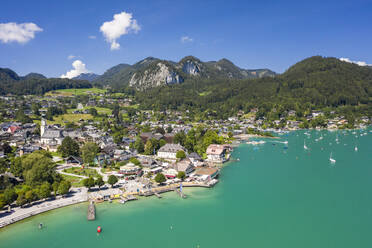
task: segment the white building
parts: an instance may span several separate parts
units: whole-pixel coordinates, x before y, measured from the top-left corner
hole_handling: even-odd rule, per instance
[[[207,161],[219,163],[222,163],[226,161],[226,148],[224,145],[212,144],[207,148],[206,155],[207,153]]]
[[[158,157],[166,159],[176,159],[176,156],[177,152],[181,150],[185,152],[186,151],[185,148],[178,144],[166,144],[158,150]]]
[[[40,136],[41,136],[40,140],[40,144],[43,145],[50,146],[54,146],[61,145],[64,138],[64,137],[61,130],[56,129],[48,128],[45,120],[44,119],[41,121],[40,132]]]

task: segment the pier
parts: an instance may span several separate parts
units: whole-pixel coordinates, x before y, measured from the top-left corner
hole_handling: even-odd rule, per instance
[[[161,198],[163,197],[160,195],[161,194],[154,192],[156,193],[154,193],[156,197]]]
[[[184,199],[188,197],[179,189],[175,189],[175,190],[179,195],[180,197]]]
[[[89,220],[95,220],[95,206],[93,202],[94,201],[91,201],[88,207],[87,218]]]

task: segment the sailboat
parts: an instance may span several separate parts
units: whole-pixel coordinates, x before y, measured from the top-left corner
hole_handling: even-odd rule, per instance
[[[304,141],[304,149],[307,150],[309,148],[306,146],[305,139]]]
[[[335,140],[338,144],[339,139],[338,138],[338,134],[336,134],[336,139]]]
[[[356,145],[354,149],[356,151],[358,151],[358,147]]]
[[[332,158],[332,152],[330,155],[329,161],[330,159],[330,162],[334,164],[335,162],[336,164],[336,160]]]

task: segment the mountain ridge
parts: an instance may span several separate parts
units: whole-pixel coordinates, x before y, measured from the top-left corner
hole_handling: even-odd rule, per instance
[[[186,80],[198,78],[233,78],[237,79],[254,78],[259,78],[267,76],[274,76],[278,74],[268,69],[241,69],[230,61],[224,58],[217,61],[212,61],[204,62],[193,56],[189,55],[176,62],[168,60],[164,60],[153,57],[148,57],[133,64],[134,65],[120,64],[109,69],[101,76],[93,80],[93,82],[102,85],[108,85],[116,88],[120,88],[128,86],[133,87],[138,90],[142,90],[163,85],[176,84],[182,83]]]

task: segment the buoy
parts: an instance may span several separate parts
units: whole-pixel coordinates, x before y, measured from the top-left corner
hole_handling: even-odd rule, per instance
[[[101,233],[102,229],[99,225],[97,228],[97,232],[100,233]]]

